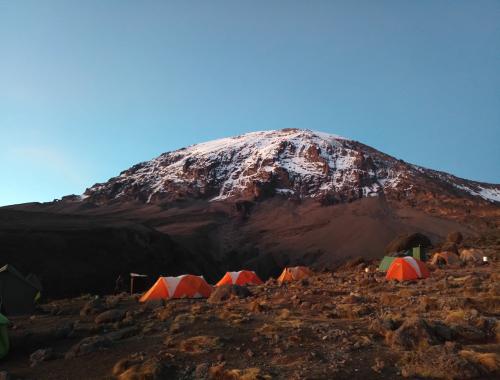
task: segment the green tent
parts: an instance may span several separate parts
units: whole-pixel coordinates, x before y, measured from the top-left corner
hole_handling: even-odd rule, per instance
[[[35,308],[35,299],[40,291],[41,291],[40,286],[27,280],[20,272],[11,265],[6,265],[0,269],[0,312],[8,316],[15,315],[22,315],[31,314]]]
[[[9,342],[7,330],[7,325],[9,322],[7,318],[1,314],[0,315],[0,359],[1,359],[6,356],[9,351]]]
[[[384,256],[378,268],[378,270],[386,272],[392,263],[396,258],[397,257],[385,256]]]

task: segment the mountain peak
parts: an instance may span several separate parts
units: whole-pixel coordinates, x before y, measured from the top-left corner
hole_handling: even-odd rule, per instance
[[[286,129],[252,132],[193,145],[174,151],[165,153],[154,159],[134,166],[103,184],[97,184],[85,191],[84,198],[99,204],[119,200],[153,203],[191,198],[216,201],[229,200],[256,200],[274,196],[280,196],[299,200],[310,198],[327,204],[348,202],[365,197],[384,196],[391,199],[406,200],[427,194],[474,197],[494,202],[500,201],[500,188],[495,185],[489,185],[460,179],[454,176],[409,164],[355,141],[339,136],[311,130],[290,128]]]

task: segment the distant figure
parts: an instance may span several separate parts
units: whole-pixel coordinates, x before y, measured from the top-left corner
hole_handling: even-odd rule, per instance
[[[118,294],[124,291],[124,281],[122,275],[120,274],[117,278],[115,282],[115,286],[114,293],[117,294]]]

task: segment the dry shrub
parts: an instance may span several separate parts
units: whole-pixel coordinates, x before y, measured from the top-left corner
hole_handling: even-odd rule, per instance
[[[181,351],[193,354],[203,353],[207,353],[218,348],[222,345],[219,337],[211,336],[195,336],[197,337],[192,337],[184,340],[180,342],[179,347]]]
[[[401,358],[400,365],[403,377],[417,377],[432,378],[455,379],[470,379],[477,378],[481,373],[477,366],[465,359],[458,353],[458,349],[456,345],[448,342],[447,344],[428,347],[426,350],[408,352]]]
[[[390,306],[395,304],[395,300],[397,300],[397,296],[391,294],[385,293],[383,293],[379,298],[379,304],[385,306]]]
[[[262,312],[268,308],[268,307],[265,302],[255,300],[247,304],[247,306],[248,310],[254,312],[254,313],[258,313]]]
[[[440,304],[437,298],[435,297],[424,296],[419,299],[419,301],[417,307],[418,311],[425,312],[440,310]]]
[[[337,312],[340,318],[353,319],[357,319],[372,313],[374,311],[372,307],[368,305],[345,304],[338,304],[337,307]]]
[[[450,323],[464,324],[466,321],[467,314],[465,310],[461,309],[462,310],[456,310],[450,311],[447,315],[445,319],[445,322]]]
[[[424,319],[413,317],[414,318],[409,318],[398,328],[394,331],[387,331],[385,337],[388,344],[393,347],[405,350],[424,349],[431,345],[437,344],[441,341],[434,331],[432,326]]]
[[[478,353],[473,351],[463,350],[459,354],[468,361],[474,363],[478,365],[482,368],[482,372],[487,373],[498,373],[500,370],[500,355],[496,353]]]
[[[235,369],[226,370],[223,365],[218,365],[210,368],[209,371],[209,379],[212,380],[267,380],[272,378],[270,376],[261,374],[261,372],[259,368]]]
[[[246,316],[240,312],[233,311],[229,310],[223,310],[217,314],[218,318],[225,321],[230,323],[231,324],[236,324],[236,325],[244,323],[249,321],[251,318]]]
[[[170,332],[172,333],[176,333],[181,332],[187,328],[189,326],[195,322],[196,318],[196,317],[189,313],[183,313],[185,314],[180,314],[176,316],[171,326],[170,327]]]
[[[288,309],[283,309],[278,313],[277,318],[277,319],[281,320],[288,319],[290,315],[290,310]]]
[[[486,314],[496,314],[500,313],[500,297],[496,296],[482,295],[478,295],[472,300],[474,305],[481,313]]]
[[[175,373],[175,369],[173,366],[166,363],[157,358],[151,358],[147,359],[142,355],[134,355],[129,358],[121,360],[115,364],[112,371],[113,375],[119,380],[137,380],[142,379],[155,380],[159,380],[168,378],[172,378]]]

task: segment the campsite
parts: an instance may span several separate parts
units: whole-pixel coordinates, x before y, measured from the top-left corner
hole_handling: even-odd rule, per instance
[[[323,1],[0,0],[0,380],[500,380],[500,0],[394,1]]]
[[[489,262],[470,260],[470,249],[462,249],[460,263],[443,261],[443,252],[429,252],[427,262],[414,258],[427,250],[415,247],[376,260],[362,259],[351,260],[333,271],[316,271],[307,267],[285,267],[279,277],[261,280],[255,272],[247,270],[228,272],[212,287],[202,276],[159,277],[147,292],[134,294],[90,295],[39,303],[33,313],[0,318],[0,346],[1,368],[12,379],[68,379],[76,372],[85,378],[134,379],[389,379],[412,378],[495,379],[500,373],[500,302],[500,263],[495,250],[475,249],[476,253],[489,254]],[[394,260],[387,266],[384,261],[393,256]]]

